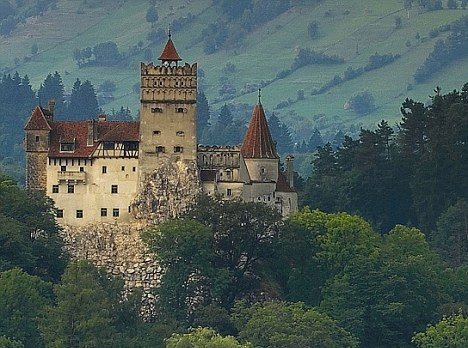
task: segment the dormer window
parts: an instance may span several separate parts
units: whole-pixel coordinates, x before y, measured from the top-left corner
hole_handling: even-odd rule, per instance
[[[75,143],[73,142],[61,142],[60,145],[60,152],[74,152],[75,148]]]

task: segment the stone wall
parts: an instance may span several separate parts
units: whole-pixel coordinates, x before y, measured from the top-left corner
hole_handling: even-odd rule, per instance
[[[46,190],[47,180],[47,173],[46,169],[47,165],[47,152],[26,152],[26,186],[31,189],[37,189]]]
[[[148,318],[152,316],[154,307],[154,290],[158,285],[162,270],[154,260],[153,256],[148,250],[140,238],[142,229],[135,225],[125,224],[101,224],[82,227],[63,227],[62,235],[65,245],[72,258],[76,260],[88,260],[97,266],[106,270],[110,274],[123,278],[126,291],[136,288],[140,288],[143,294],[142,303],[142,316]]]

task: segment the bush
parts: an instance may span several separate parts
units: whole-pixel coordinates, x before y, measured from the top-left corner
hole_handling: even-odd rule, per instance
[[[351,107],[356,113],[360,115],[364,115],[369,113],[373,111],[375,108],[375,101],[373,96],[369,91],[365,91],[355,95],[349,99],[349,103]]]

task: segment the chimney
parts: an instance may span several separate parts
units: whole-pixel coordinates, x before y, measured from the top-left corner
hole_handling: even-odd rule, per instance
[[[98,115],[98,121],[101,122],[105,122],[106,120],[106,115],[103,113],[102,113]]]
[[[96,120],[90,120],[88,121],[87,122],[87,131],[88,129],[87,136],[87,146],[93,146],[95,141],[97,140],[97,124]]]
[[[50,99],[48,102],[50,116],[49,116],[51,121],[52,119],[53,121],[53,117],[55,108],[55,101],[54,99]]]
[[[294,186],[294,156],[293,156],[289,154],[286,158],[286,179],[290,187],[293,188]]]

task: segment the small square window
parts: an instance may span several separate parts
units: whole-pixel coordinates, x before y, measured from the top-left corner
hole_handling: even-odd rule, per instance
[[[232,189],[227,189],[227,196],[232,196]]]
[[[176,108],[176,112],[179,113],[184,113],[184,108],[178,107],[180,108]]]
[[[119,208],[113,208],[113,212],[111,213],[113,213],[113,217],[119,217]]]
[[[163,146],[157,146],[156,148],[156,152],[159,153],[165,153],[165,147]]]
[[[102,166],[102,172],[103,174],[107,173],[107,166]]]
[[[153,133],[153,135],[160,135],[161,133],[161,131],[159,130],[154,130]]]
[[[59,185],[53,185],[52,188],[52,193],[59,193]]]
[[[60,168],[61,172],[66,172],[66,166],[61,166],[61,168],[60,166],[61,170]]]
[[[125,166],[121,166],[121,171],[125,171]]]
[[[56,212],[56,217],[59,218],[63,218],[63,209],[58,209]]]
[[[161,113],[163,112],[162,108],[158,107],[154,108],[151,108],[151,112],[154,113]]]
[[[175,146],[174,149],[174,153],[182,153],[183,151],[183,147],[181,146]]]
[[[136,172],[136,167],[133,167],[132,170],[134,172]]]
[[[118,193],[118,185],[111,185],[111,193],[114,194]]]
[[[74,188],[75,186],[71,184],[70,185],[69,183],[67,192],[70,193],[75,193],[75,188]]]
[[[84,167],[80,167],[80,172],[84,172]]]
[[[35,136],[35,141],[38,142],[39,142],[40,138],[39,136]]]
[[[76,218],[83,218],[83,210],[76,210]]]
[[[106,217],[107,215],[107,208],[101,208],[101,217]]]

